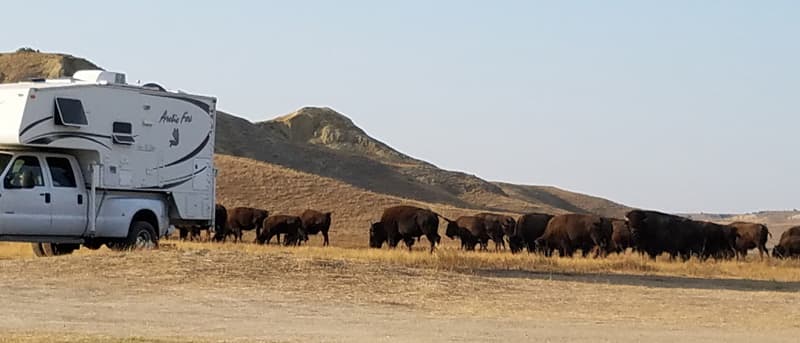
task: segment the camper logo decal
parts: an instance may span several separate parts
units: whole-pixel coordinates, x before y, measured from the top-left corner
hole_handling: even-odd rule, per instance
[[[178,128],[174,128],[172,132],[172,139],[169,140],[169,147],[177,146],[178,145],[180,140],[179,137],[180,136]]]
[[[159,119],[159,123],[177,124],[192,123],[192,116],[187,112],[183,112],[185,113],[179,115],[175,113],[171,114],[170,115],[166,109]]]

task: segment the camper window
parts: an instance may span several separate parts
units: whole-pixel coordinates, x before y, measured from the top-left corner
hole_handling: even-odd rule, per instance
[[[57,124],[67,126],[86,126],[88,123],[81,100],[66,98],[56,98],[56,114],[54,117]]]
[[[27,182],[32,182],[31,185],[36,187],[40,186],[44,186],[44,180],[42,175],[41,168],[38,158],[34,156],[20,156],[12,163],[11,167],[4,180],[4,187],[8,189],[28,187]],[[33,179],[29,181],[26,179]]]
[[[52,183],[53,187],[62,187],[75,188],[76,186],[75,176],[70,162],[68,159],[61,157],[47,157],[46,161],[51,173]]]
[[[113,135],[112,135],[114,143],[119,144],[124,144],[129,145],[134,143],[135,141],[132,134],[132,124],[125,122],[114,122],[113,125]]]

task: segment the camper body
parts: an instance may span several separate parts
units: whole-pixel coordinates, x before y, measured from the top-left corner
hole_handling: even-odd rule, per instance
[[[134,86],[125,84],[123,74],[100,71],[79,71],[71,79],[25,82],[0,86],[0,187],[0,240],[35,242],[34,248],[55,254],[73,250],[80,244],[95,249],[104,243],[112,248],[127,248],[133,245],[153,244],[174,225],[210,226],[214,221],[215,183],[213,161],[216,99],[167,91],[156,85]]]

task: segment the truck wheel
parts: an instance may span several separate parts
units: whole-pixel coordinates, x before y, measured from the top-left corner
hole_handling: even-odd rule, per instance
[[[137,221],[131,225],[128,236],[123,244],[125,249],[136,250],[144,250],[156,248],[158,245],[158,240],[154,228],[150,223],[143,221]]]
[[[45,243],[32,243],[33,253],[38,257],[47,257],[63,255],[71,254],[75,250],[80,246],[73,244],[67,244]]]
[[[46,257],[45,253],[43,249],[42,244],[43,243],[31,243],[33,252],[35,256],[40,257]]]

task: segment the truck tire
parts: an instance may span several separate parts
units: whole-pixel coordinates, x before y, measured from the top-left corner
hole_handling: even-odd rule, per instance
[[[38,257],[48,257],[71,254],[75,250],[80,247],[76,244],[67,244],[45,243],[32,243],[33,253]]]
[[[155,233],[154,227],[149,223],[145,221],[137,221],[132,223],[131,228],[130,226],[128,237],[122,242],[115,245],[123,250],[147,250],[157,248],[158,244],[158,239]]]
[[[36,257],[46,257],[45,253],[43,249],[42,244],[43,243],[31,243],[33,252]]]

